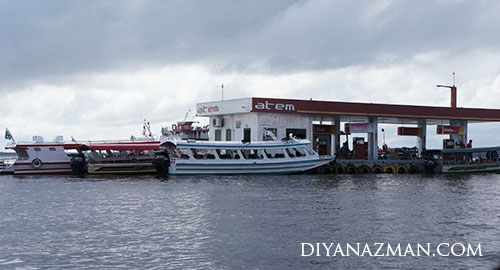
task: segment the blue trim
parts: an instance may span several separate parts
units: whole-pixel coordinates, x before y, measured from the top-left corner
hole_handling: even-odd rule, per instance
[[[176,168],[177,171],[182,170],[270,170],[268,169],[277,170],[294,168],[301,168],[306,167],[315,166],[315,164],[306,164],[304,165],[293,166],[275,167],[258,167],[238,168]]]
[[[254,162],[250,163],[251,162],[245,163],[220,163],[216,162],[212,163],[176,163],[176,166],[182,165],[185,166],[231,166],[252,165],[278,165],[282,164],[299,163],[311,162],[320,161],[333,160],[333,156],[332,158],[323,158],[308,160],[301,160],[287,161],[279,162],[259,163]],[[256,159],[256,161],[261,161],[257,159]]]
[[[213,173],[209,174],[205,173],[179,173],[181,174],[175,173],[169,173],[169,175],[174,176],[183,176],[202,175],[282,175],[293,174],[303,172],[303,170],[293,170],[295,171],[277,172],[263,172],[235,173]]]

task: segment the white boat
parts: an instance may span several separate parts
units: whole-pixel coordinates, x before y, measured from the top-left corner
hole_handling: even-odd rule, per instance
[[[10,166],[2,170],[2,173],[25,174],[69,174],[72,172],[70,162],[72,153],[77,153],[77,150],[80,144],[73,142],[64,142],[61,136],[56,137],[53,142],[44,142],[42,137],[38,136],[34,136],[32,142],[9,143],[5,148],[16,152],[17,158]]]
[[[225,175],[248,174],[290,174],[304,172],[320,167],[333,161],[333,157],[329,156],[320,156],[312,148],[310,141],[306,140],[299,140],[293,138],[288,140],[249,142],[250,143],[239,142],[203,141],[203,142],[168,139],[160,144],[160,149],[168,153],[169,161],[168,175]]]

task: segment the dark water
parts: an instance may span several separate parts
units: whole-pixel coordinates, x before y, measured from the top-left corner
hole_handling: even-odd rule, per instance
[[[340,176],[298,175],[273,177],[228,177],[172,178],[165,182],[148,176],[128,178],[120,177],[107,177],[82,179],[58,176],[52,177],[26,177],[0,176],[0,269],[361,269],[451,269],[464,268],[491,269],[500,264],[500,175],[446,176],[374,175]],[[301,257],[301,242],[384,243],[481,243],[484,257],[314,257]]]

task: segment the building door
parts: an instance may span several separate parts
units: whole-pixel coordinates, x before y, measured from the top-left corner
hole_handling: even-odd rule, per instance
[[[230,129],[226,129],[226,141],[232,141],[232,130]]]
[[[215,141],[221,141],[221,129],[216,129],[215,132]]]
[[[250,142],[251,140],[251,129],[249,128],[244,128],[243,133],[243,142]]]

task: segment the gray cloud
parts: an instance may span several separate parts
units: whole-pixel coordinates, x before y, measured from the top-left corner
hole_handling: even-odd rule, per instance
[[[403,61],[416,54],[430,51],[445,50],[449,59],[477,47],[498,51],[499,36],[495,34],[500,21],[500,2],[492,1],[288,1],[64,1],[0,1],[0,89],[6,89],[39,80],[51,81],[87,73],[97,73],[108,70],[135,70],[147,67],[181,63],[203,64],[217,71],[264,72],[279,72],[330,69],[361,64],[376,64],[383,60],[393,62]]]

